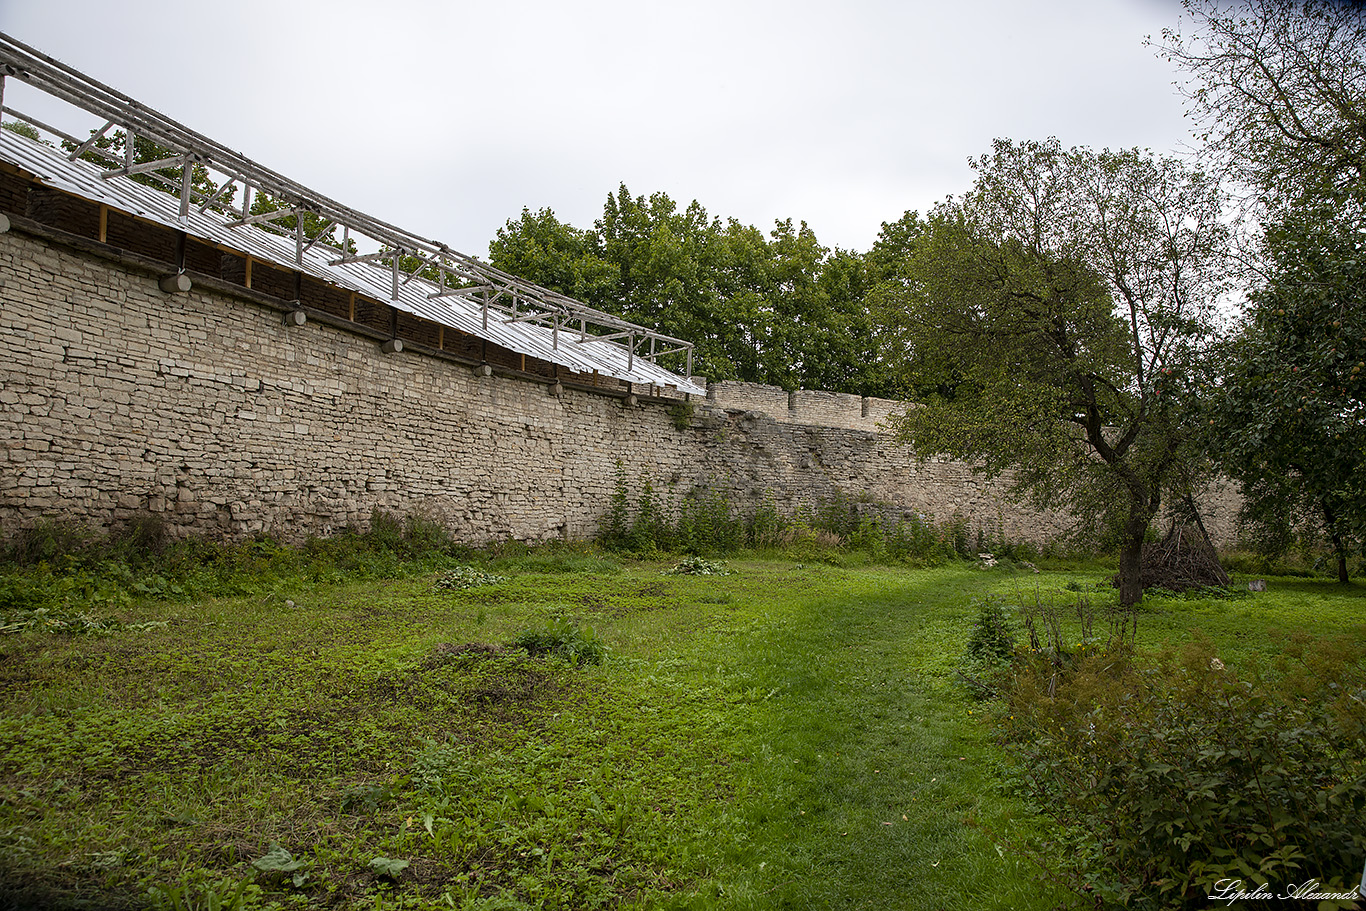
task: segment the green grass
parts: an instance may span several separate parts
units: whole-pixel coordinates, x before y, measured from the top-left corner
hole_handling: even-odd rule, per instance
[[[513,548],[478,563],[505,582],[443,592],[433,584],[450,560],[359,582],[293,575],[263,580],[242,597],[108,601],[101,618],[121,622],[104,632],[65,636],[34,625],[0,638],[0,907],[326,908],[1055,908],[1069,897],[1042,884],[1031,860],[1061,834],[1000,786],[1001,755],[981,710],[953,681],[976,609],[972,599],[994,591],[1073,599],[1068,582],[1100,600],[1099,574],[805,565],[777,559],[731,560],[729,576],[664,575],[676,560],[632,563],[592,552],[536,553]],[[1366,589],[1273,578],[1270,592],[1239,600],[1151,600],[1140,622],[1140,644],[1153,648],[1203,632],[1233,661],[1273,652],[1294,628],[1326,633],[1360,623]],[[601,666],[535,658],[505,647],[521,633],[565,618],[592,629],[610,651]]]
[[[1289,640],[1298,636],[1318,636],[1344,631],[1366,623],[1366,584],[1358,579],[1346,584],[1293,576],[1235,576],[1230,596],[1174,596],[1148,592],[1140,606],[1138,647],[1153,652],[1168,646],[1174,648],[1199,636],[1210,639],[1225,662],[1250,663],[1279,654]],[[1068,608],[1081,596],[1100,609],[1116,603],[1107,572],[1080,573],[1059,571],[1040,575],[1020,574],[997,586],[995,591],[1015,603],[1036,599]],[[1267,581],[1267,591],[1254,593],[1244,590],[1253,577]],[[1080,626],[1070,621],[1063,626],[1075,636]]]

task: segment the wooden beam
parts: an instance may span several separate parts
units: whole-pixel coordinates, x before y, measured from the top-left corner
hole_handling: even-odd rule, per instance
[[[108,218],[109,210],[107,205],[101,204],[99,208],[98,241],[102,243],[107,243],[108,231]]]
[[[351,292],[349,296],[349,304],[348,319],[353,322],[355,322],[356,312],[356,292]]]
[[[444,350],[444,341],[445,325],[438,325],[438,350]]]
[[[249,289],[252,288],[252,279],[253,257],[248,255],[245,261],[244,286]]]

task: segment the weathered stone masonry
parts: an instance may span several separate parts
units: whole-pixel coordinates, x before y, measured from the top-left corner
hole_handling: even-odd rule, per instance
[[[160,515],[174,531],[238,538],[265,531],[292,540],[366,522],[373,507],[438,517],[463,540],[582,538],[594,533],[614,487],[618,459],[633,487],[648,478],[658,490],[680,497],[698,485],[721,486],[744,508],[769,497],[784,510],[842,493],[852,499],[866,496],[941,519],[957,514],[1011,537],[1042,539],[1062,530],[1061,519],[1020,510],[958,463],[916,464],[875,428],[897,405],[883,400],[737,384],[714,384],[685,429],[675,427],[674,401],[658,390],[635,390],[518,361],[512,352],[452,351],[430,326],[412,326],[408,351],[381,353],[383,304],[361,301],[371,323],[340,316],[301,297],[311,317],[305,326],[283,325],[287,287],[272,295],[233,279],[231,255],[201,255],[193,291],[169,295],[158,289],[155,259],[44,225],[11,203],[14,228],[0,237],[0,334],[6,342],[0,373],[0,535],[7,536],[44,515],[108,524],[146,510]],[[1231,534],[1231,515],[1207,517],[1219,537]],[[470,367],[484,359],[498,369],[479,377]]]

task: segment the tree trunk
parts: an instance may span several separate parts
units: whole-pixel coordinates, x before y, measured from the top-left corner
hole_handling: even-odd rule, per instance
[[[1335,552],[1339,582],[1345,584],[1349,581],[1346,546],[1342,536],[1336,526],[1336,519],[1334,511],[1329,504],[1323,503],[1326,527]]]
[[[1142,563],[1142,548],[1147,529],[1148,523],[1131,517],[1126,523],[1119,559],[1120,609],[1127,611],[1134,609],[1143,597],[1143,588],[1141,575]]]

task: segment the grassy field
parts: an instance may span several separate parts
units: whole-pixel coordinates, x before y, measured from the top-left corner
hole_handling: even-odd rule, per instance
[[[1099,573],[1034,573],[962,565],[930,570],[802,564],[780,559],[736,559],[725,576],[665,575],[672,562],[632,562],[572,551],[481,563],[503,580],[452,592],[435,588],[435,573],[362,582],[293,580],[241,598],[120,604],[95,633],[65,634],[44,623],[11,626],[0,646],[0,908],[775,908],[1048,909],[1072,903],[1030,856],[1048,856],[1061,834],[1002,786],[1004,758],[982,705],[967,698],[954,673],[982,596],[1053,602],[1110,598]],[[1366,587],[1274,578],[1268,593],[1238,600],[1149,600],[1140,625],[1140,647],[1154,649],[1204,635],[1231,666],[1269,659],[1299,632],[1321,634],[1351,629],[1366,616]],[[605,663],[578,665],[505,647],[519,634],[567,618],[591,627],[610,650]]]

